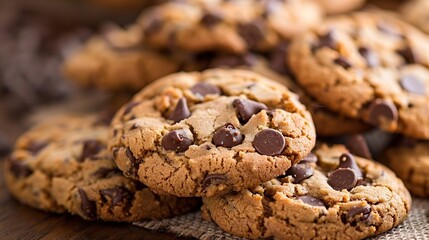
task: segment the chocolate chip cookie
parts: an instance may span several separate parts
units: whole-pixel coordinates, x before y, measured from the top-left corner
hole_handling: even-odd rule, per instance
[[[388,149],[384,155],[384,160],[387,166],[391,168],[404,182],[408,190],[414,195],[421,197],[429,197],[429,142],[425,141],[418,141],[406,138],[402,138],[397,141]]]
[[[116,166],[106,145],[109,130],[104,120],[93,116],[65,116],[49,120],[38,125],[25,134],[17,141],[14,151],[6,163],[5,172],[7,186],[12,194],[20,201],[30,206],[48,211],[59,212],[69,212],[90,220],[100,219],[106,221],[134,221],[142,219],[163,218],[169,217],[190,211],[198,206],[198,201],[194,199],[183,199],[172,196],[159,196],[150,191],[146,186],[139,182],[125,178]]]
[[[307,155],[314,146],[315,138],[314,127],[310,115],[298,100],[296,95],[288,91],[286,87],[250,71],[242,70],[227,70],[215,69],[202,72],[180,73],[168,76],[153,83],[139,93],[117,113],[112,124],[113,130],[109,147],[114,154],[116,163],[126,176],[139,180],[156,192],[167,193],[178,196],[213,196],[254,186],[281,174],[293,164],[298,162]]]
[[[366,0],[319,0],[315,0],[320,3],[322,7],[326,12],[328,14],[335,14],[347,12],[356,9],[360,7],[364,4]]]
[[[360,12],[345,16],[336,17],[328,20],[315,30],[296,38],[291,45],[289,51],[289,64],[299,82],[309,94],[335,112],[352,118],[361,119],[368,123],[381,128],[386,131],[400,133],[411,137],[424,139],[429,138],[429,57],[429,37],[393,16],[384,12]]]
[[[63,67],[65,75],[70,79],[82,86],[87,87],[95,87],[114,91],[129,90],[133,91],[140,89],[148,83],[158,78],[180,70],[182,60],[176,59],[173,54],[168,54],[154,50],[142,47],[140,29],[131,27],[127,30],[121,29],[112,25],[106,29],[103,33],[90,39],[85,45],[70,56],[66,61]]]
[[[429,33],[429,1],[425,0],[413,0],[411,1],[407,1],[402,7],[401,12],[403,17],[408,21],[416,26],[423,31],[427,33]]]
[[[203,218],[215,221],[223,230],[238,236],[255,239],[260,238],[289,239],[363,239],[386,231],[400,224],[407,217],[411,207],[411,197],[402,182],[387,168],[375,162],[351,155],[341,144],[330,147],[322,145],[298,164],[289,169],[285,174],[253,188],[221,196],[203,199]]]
[[[293,0],[283,1],[261,0],[235,0],[231,1],[217,0],[183,0],[167,2],[143,13],[137,24],[143,29],[145,43],[154,47],[168,49],[179,49],[191,52],[222,51],[241,53],[251,50],[265,51],[271,49],[282,39],[288,39],[292,36],[319,23],[322,17],[322,11],[316,2],[308,0]]]
[[[339,115],[331,111],[326,107],[319,103],[305,92],[291,77],[286,74],[285,66],[281,66],[281,69],[274,67],[272,61],[268,62],[262,57],[254,54],[234,55],[227,55],[218,55],[210,59],[208,67],[231,68],[235,68],[248,69],[278,82],[286,86],[290,90],[298,95],[300,100],[307,108],[311,114],[316,128],[316,132],[318,136],[340,136],[360,133],[371,129],[370,125],[366,124],[359,120],[353,119]]]

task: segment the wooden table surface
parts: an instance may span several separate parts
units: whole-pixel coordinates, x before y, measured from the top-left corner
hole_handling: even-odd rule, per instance
[[[76,216],[53,214],[47,213],[37,210],[31,208],[21,204],[10,196],[6,188],[3,175],[3,161],[0,161],[0,240],[19,239],[25,240],[44,239],[71,239],[75,240],[94,239],[125,239],[129,240],[138,239],[150,239],[165,240],[180,239],[171,234],[163,233],[151,232],[142,228],[136,227],[130,224],[120,223],[114,223],[94,222],[86,221]]]

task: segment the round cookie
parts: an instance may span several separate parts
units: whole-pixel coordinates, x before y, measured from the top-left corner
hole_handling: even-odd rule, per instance
[[[364,4],[366,0],[317,0],[321,5],[324,10],[325,10],[327,14],[335,14],[347,12],[356,9],[360,7]]]
[[[271,180],[256,187],[238,192],[211,198],[203,198],[203,217],[208,220],[213,220],[225,231],[241,237],[256,239],[262,238],[285,239],[363,239],[387,231],[403,222],[410,211],[411,205],[411,197],[402,182],[387,168],[375,162],[365,159],[356,157],[348,153],[347,149],[341,145],[330,146],[322,145],[300,163],[294,166],[282,176]]]
[[[317,136],[339,136],[360,133],[371,129],[370,125],[366,124],[359,120],[353,119],[339,115],[331,111],[311,97],[286,74],[281,74],[277,72],[285,72],[283,65],[281,69],[276,69],[271,62],[269,63],[261,57],[250,54],[246,54],[244,55],[219,55],[208,60],[208,67],[231,68],[241,68],[250,70],[276,81],[286,86],[290,90],[298,95],[301,102],[305,105],[312,116],[315,125]]]
[[[112,123],[113,133],[109,146],[114,154],[116,163],[125,175],[139,180],[156,192],[167,193],[178,196],[213,196],[223,194],[232,190],[236,191],[256,185],[281,174],[294,163],[298,162],[307,155],[314,146],[315,138],[314,127],[310,115],[298,100],[296,95],[288,91],[286,87],[250,71],[240,70],[225,70],[215,69],[202,72],[183,73],[173,74],[157,81],[147,87],[135,96],[133,100],[118,111]]]
[[[425,0],[411,0],[413,1],[408,1],[402,6],[401,11],[403,17],[408,21],[416,26],[423,31],[429,34],[429,1]]]
[[[288,39],[294,35],[318,24],[322,17],[322,12],[318,4],[309,0],[293,0],[283,1],[261,0],[235,0],[231,1],[217,0],[183,0],[167,2],[143,13],[138,22],[143,30],[145,42],[154,47],[168,49],[181,49],[189,52],[222,51],[241,53],[251,50],[264,51],[271,49],[282,39]]]
[[[386,131],[404,134],[411,137],[424,139],[429,138],[429,57],[429,37],[391,15],[383,12],[360,12],[345,16],[336,17],[328,20],[314,31],[304,34],[293,41],[289,49],[289,64],[299,83],[319,102],[325,105],[335,112],[352,118],[361,119],[368,123],[379,127]]]
[[[383,157],[386,164],[389,167],[403,180],[408,190],[414,195],[421,197],[429,197],[429,142],[423,141],[417,141],[409,139],[401,139],[389,148],[385,153]]]
[[[169,55],[150,49],[141,46],[141,34],[139,28],[131,27],[127,30],[122,30],[114,26],[110,26],[102,35],[93,37],[81,48],[68,57],[63,67],[63,71],[67,77],[82,86],[87,87],[96,87],[102,89],[117,91],[126,90],[138,90],[148,83],[156,79],[177,71],[181,70],[181,60],[175,58],[174,54]]]
[[[183,199],[172,196],[158,196],[141,183],[127,178],[118,170],[106,145],[109,130],[104,119],[93,116],[63,116],[43,122],[21,136],[17,142],[14,150],[5,166],[6,184],[12,194],[21,202],[46,211],[59,212],[67,211],[89,220],[100,219],[106,221],[134,221],[144,219],[165,218],[180,214],[185,213],[198,207],[198,199]]]

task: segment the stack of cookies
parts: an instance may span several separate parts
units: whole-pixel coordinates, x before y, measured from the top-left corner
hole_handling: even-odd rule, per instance
[[[403,222],[411,211],[411,198],[409,191],[418,196],[429,197],[427,174],[429,160],[429,135],[429,36],[401,20],[399,15],[379,10],[368,10],[333,16],[358,8],[364,2],[350,0],[335,4],[330,0],[181,0],[168,1],[145,11],[135,23],[126,28],[112,26],[95,36],[65,62],[64,71],[69,78],[82,86],[102,89],[114,95],[126,93],[133,96],[111,116],[104,113],[61,116],[39,124],[18,139],[6,166],[6,180],[11,193],[23,203],[47,211],[72,213],[89,220],[120,221],[130,222],[146,219],[162,219],[193,211],[201,207],[203,219],[214,222],[226,232],[245,238],[304,239],[363,239],[390,230]],[[418,11],[405,6],[404,11]],[[387,167],[373,160],[381,160]]]

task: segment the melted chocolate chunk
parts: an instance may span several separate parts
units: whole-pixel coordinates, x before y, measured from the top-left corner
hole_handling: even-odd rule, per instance
[[[264,25],[262,21],[255,21],[253,22],[240,24],[238,27],[238,32],[240,35],[246,42],[250,48],[256,47],[264,38],[265,33],[265,29]]]
[[[328,184],[334,189],[338,191],[345,189],[349,190],[353,189],[356,185],[358,180],[358,178],[355,171],[349,168],[340,168],[330,173],[328,180]]]
[[[362,173],[355,160],[352,154],[348,153],[345,153],[341,155],[339,159],[340,162],[338,168],[348,168],[354,170],[359,181],[360,180],[362,179]]]
[[[87,140],[85,141],[84,141],[82,150],[81,155],[77,160],[79,162],[83,162],[85,159],[90,158],[94,160],[95,155],[96,155],[102,150],[105,148],[105,145],[101,142],[97,140]]]
[[[206,188],[211,185],[217,185],[224,184],[228,182],[228,178],[224,175],[218,174],[210,174],[205,177],[202,184],[203,188]]]
[[[335,35],[334,31],[328,31],[327,33],[319,38],[319,41],[316,46],[313,47],[313,51],[317,50],[321,48],[326,47],[333,49],[336,49],[337,45],[336,38],[335,40]]]
[[[50,143],[43,141],[37,142],[39,141],[33,141],[35,142],[30,142],[26,147],[25,149],[33,155],[36,155],[38,153]]]
[[[112,208],[119,204],[117,203],[124,202],[126,206],[126,203],[130,201],[132,195],[129,190],[124,187],[115,187],[117,188],[113,188],[101,190],[100,191],[101,196],[105,198],[106,200],[109,199],[111,204],[110,207],[111,208]]]
[[[201,23],[206,26],[211,28],[212,27],[216,26],[218,24],[222,21],[222,17],[216,14],[212,13],[206,13],[201,19]]]
[[[192,140],[186,137],[186,132],[183,130],[175,130],[171,132],[170,132],[163,137],[162,140],[162,145],[164,149],[168,150],[172,150],[178,152],[183,152],[187,150],[193,144]]]
[[[402,57],[407,64],[412,64],[417,63],[417,59],[415,54],[412,49],[408,46],[407,47],[403,49],[397,50],[397,53],[402,56]]]
[[[417,77],[412,75],[407,75],[400,78],[400,85],[401,85],[403,89],[411,93],[422,95],[426,95],[426,87],[423,81]]]
[[[362,135],[358,134],[347,137],[345,144],[348,150],[355,155],[368,159],[372,159],[372,155],[371,154],[367,143],[365,139]]]
[[[131,102],[129,103],[124,106],[124,110],[123,115],[125,115],[129,114],[132,110],[132,109],[138,105],[139,105],[139,102]]]
[[[263,155],[274,156],[282,154],[282,153],[285,148],[286,144],[285,140],[283,136],[279,131],[272,129],[265,129],[256,134],[253,143],[253,145],[257,152]]]
[[[95,201],[93,201],[89,200],[89,199],[86,192],[83,189],[79,188],[78,191],[79,194],[81,199],[81,208],[83,212],[86,217],[92,220],[95,220],[97,216],[97,212],[96,205]]]
[[[266,105],[265,104],[250,100],[244,99],[235,99],[233,102],[233,106],[236,110],[238,114],[238,117],[242,123],[246,123],[252,116],[260,112],[260,111],[268,109]]]
[[[296,199],[298,199],[302,201],[303,203],[316,207],[325,207],[324,202],[319,199],[309,196],[301,196]]]
[[[361,214],[362,215],[359,219],[360,221],[364,221],[368,219],[370,217],[371,213],[371,207],[368,205],[364,205],[366,206],[355,206],[350,209],[347,215],[347,216],[349,219],[353,219],[356,216]]]
[[[376,99],[375,101],[371,103],[368,110],[369,112],[369,117],[368,122],[373,125],[377,126],[381,125],[384,121],[391,122],[396,122],[398,119],[398,112],[396,107],[393,103],[380,99]]]
[[[214,134],[212,140],[213,144],[219,147],[219,146],[229,148],[231,148],[242,143],[244,138],[240,131],[233,124],[229,123],[222,127],[217,130]]]
[[[16,178],[26,177],[32,174],[33,172],[30,168],[23,163],[23,161],[20,161],[12,157],[8,160],[10,164],[10,170]]]
[[[287,169],[286,175],[292,176],[294,179],[293,183],[296,184],[300,183],[304,180],[310,178],[314,173],[314,169],[306,164],[299,164],[292,166],[288,171]]]
[[[221,92],[220,88],[212,84],[203,82],[202,83],[198,83],[193,86],[190,90],[192,93],[199,97],[203,98],[207,95],[211,94],[216,95],[220,95],[221,93]]]
[[[186,98],[180,98],[175,108],[171,114],[169,118],[169,120],[173,120],[175,124],[187,118],[191,115],[190,111],[188,107]]]
[[[339,57],[335,59],[334,58],[334,63],[335,63],[343,67],[344,69],[348,69],[352,67],[352,65],[349,61],[349,60],[342,56]]]

